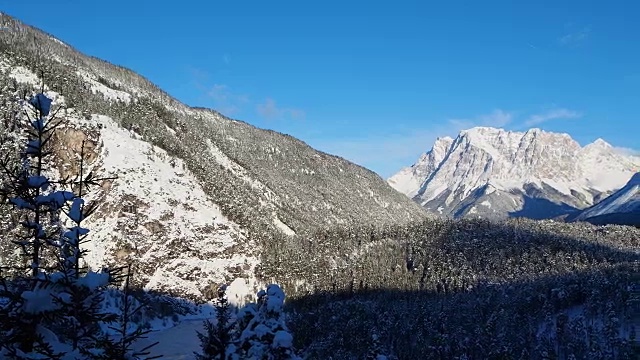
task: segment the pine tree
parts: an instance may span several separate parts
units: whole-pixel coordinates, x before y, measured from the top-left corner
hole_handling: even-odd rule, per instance
[[[293,338],[286,325],[283,310],[285,294],[277,284],[269,284],[266,290],[261,290],[257,295],[258,301],[247,305],[238,313],[238,338],[233,341],[231,359],[236,360],[242,359],[265,360],[301,359],[296,355],[293,345]]]
[[[80,171],[75,179],[52,180],[46,175],[52,153],[50,146],[55,130],[64,123],[64,119],[56,117],[62,107],[52,112],[52,100],[41,91],[22,104],[34,114],[25,111],[17,120],[27,120],[26,147],[22,154],[22,167],[11,166],[10,159],[6,157],[0,164],[6,180],[2,189],[3,197],[8,198],[22,217],[22,232],[14,242],[29,260],[27,268],[23,268],[18,277],[0,277],[0,357],[10,359],[75,359],[118,360],[130,359],[133,354],[130,348],[132,342],[144,335],[144,331],[136,330],[119,339],[110,338],[103,328],[118,320],[118,315],[101,310],[107,288],[116,283],[120,269],[95,271],[83,267],[81,261],[85,252],[81,248],[89,231],[81,223],[93,212],[94,206],[86,206],[83,197],[90,186],[96,185],[107,178],[96,178],[92,173],[84,174],[84,142],[80,154]],[[129,318],[131,311],[125,306],[124,316]],[[125,299],[129,296],[125,285]],[[65,219],[71,226],[65,227]],[[144,351],[139,355],[149,355]]]
[[[202,354],[196,353],[195,354],[197,360],[227,360],[230,353],[229,349],[236,324],[231,321],[231,311],[227,297],[225,284],[218,289],[218,295],[215,306],[216,310],[216,324],[209,320],[204,321],[205,333],[197,333],[201,343]]]
[[[21,223],[23,230],[18,239],[13,241],[22,251],[23,256],[29,260],[27,269],[30,274],[24,273],[22,278],[10,282],[4,279],[1,297],[5,298],[5,304],[0,311],[0,344],[8,356],[19,358],[28,357],[32,354],[40,354],[54,359],[60,357],[62,352],[54,350],[51,344],[53,333],[43,325],[54,317],[59,306],[51,301],[51,295],[56,288],[55,284],[45,271],[47,267],[43,262],[45,246],[53,248],[60,245],[61,226],[60,211],[66,203],[74,198],[73,192],[55,190],[55,183],[44,174],[47,158],[51,153],[45,149],[52,138],[53,132],[64,122],[56,117],[58,111],[51,113],[52,101],[41,92],[31,98],[27,104],[21,102],[24,107],[31,106],[33,116],[27,111],[16,115],[15,121],[26,120],[28,126],[26,146],[22,154],[22,166],[16,169],[10,165],[8,157],[2,163],[6,182],[2,192],[22,215],[23,219]]]
[[[63,181],[76,191],[69,207],[62,210],[72,225],[63,232],[59,246],[58,264],[56,269],[58,277],[56,283],[59,289],[57,294],[52,295],[53,300],[59,307],[59,312],[65,315],[57,323],[62,340],[70,344],[72,351],[80,353],[86,359],[106,359],[104,349],[98,351],[106,341],[99,324],[109,324],[117,320],[116,314],[103,311],[102,306],[107,288],[115,283],[117,274],[120,269],[113,271],[106,269],[100,272],[92,271],[81,265],[81,260],[87,252],[80,247],[86,240],[89,230],[81,226],[82,222],[93,213],[95,206],[86,206],[83,197],[90,186],[97,185],[99,182],[113,178],[95,178],[91,172],[85,175],[84,171],[85,149],[84,140],[80,149],[79,172],[76,179]]]

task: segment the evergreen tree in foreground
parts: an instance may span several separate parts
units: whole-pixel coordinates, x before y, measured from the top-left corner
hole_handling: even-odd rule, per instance
[[[197,360],[226,360],[230,354],[228,349],[235,331],[235,324],[231,319],[231,311],[226,292],[226,285],[222,285],[218,290],[218,296],[215,303],[216,313],[216,324],[209,320],[204,320],[205,333],[196,332],[201,343],[202,354],[196,353],[195,354]]]
[[[218,298],[216,302],[217,324],[205,320],[205,333],[198,333],[201,342],[202,354],[195,353],[198,360],[297,360],[302,359],[296,355],[293,345],[293,337],[286,326],[283,309],[285,294],[278,285],[272,284],[257,294],[258,298],[257,303],[249,303],[238,312],[236,319],[231,319],[229,305],[226,299],[226,287],[221,287],[218,293]]]
[[[238,314],[238,334],[231,347],[232,352],[231,359],[236,360],[244,359],[271,360],[300,359],[296,354],[293,345],[293,338],[285,322],[285,316],[283,310],[285,295],[281,288],[275,284],[269,284],[265,290],[261,290],[257,295],[257,302],[246,305]]]
[[[84,196],[88,188],[106,179],[95,178],[92,173],[84,175],[84,143],[80,153],[80,172],[75,179],[52,180],[47,176],[51,161],[51,143],[55,130],[64,124],[64,120],[57,116],[61,107],[52,112],[52,100],[41,91],[22,104],[25,112],[16,114],[13,120],[26,122],[26,145],[21,157],[21,167],[16,168],[7,156],[0,164],[5,180],[1,196],[9,200],[21,217],[22,232],[12,242],[19,247],[26,260],[26,267],[15,264],[11,267],[20,275],[9,277],[0,275],[0,359],[92,359],[117,360],[132,359],[134,355],[130,349],[130,344],[145,333],[138,331],[126,330],[126,336],[110,337],[106,331],[109,325],[120,320],[117,314],[102,310],[105,295],[109,287],[115,285],[120,269],[95,271],[82,267],[81,262],[84,252],[81,248],[89,231],[81,225],[94,207],[85,205]],[[128,313],[121,316],[127,319]]]
[[[46,270],[52,270],[43,261],[46,248],[54,250],[63,246],[62,226],[60,215],[64,206],[75,197],[72,192],[56,190],[56,184],[45,175],[45,168],[50,152],[47,148],[54,132],[62,123],[51,110],[52,101],[42,93],[38,93],[26,104],[22,100],[22,107],[30,108],[32,116],[28,111],[15,114],[14,122],[26,122],[26,145],[21,155],[21,167],[17,168],[11,166],[11,159],[7,157],[2,163],[6,182],[3,188],[3,197],[9,199],[22,219],[22,231],[12,242],[19,247],[26,260],[24,269],[19,264],[13,265],[23,276],[12,280],[2,279],[2,289],[0,295],[4,301],[0,314],[0,342],[6,357],[25,358],[41,355],[51,358],[60,358],[64,352],[52,344],[56,334],[44,323],[50,323],[56,319],[56,311],[60,310],[59,305],[52,300],[59,287],[60,276],[51,277]]]

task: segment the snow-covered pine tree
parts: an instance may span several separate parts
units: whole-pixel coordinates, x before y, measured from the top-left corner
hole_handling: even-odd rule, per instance
[[[4,177],[6,181],[2,190],[4,197],[9,198],[22,217],[22,232],[17,239],[11,241],[22,249],[22,253],[28,260],[28,266],[23,273],[21,278],[15,278],[10,281],[3,279],[3,287],[0,293],[3,303],[0,313],[0,344],[5,357],[24,358],[41,355],[54,359],[60,357],[62,352],[51,344],[51,331],[45,327],[45,323],[55,317],[57,306],[52,302],[51,295],[54,290],[54,284],[43,270],[43,247],[59,244],[61,228],[59,216],[61,208],[74,197],[72,192],[54,190],[54,184],[45,174],[46,159],[50,153],[44,149],[51,139],[55,129],[62,124],[62,120],[56,118],[57,112],[50,114],[52,101],[41,92],[29,100],[28,104],[22,102],[22,106],[32,108],[33,116],[26,112],[15,114],[14,121],[27,120],[27,143],[22,155],[22,166],[18,168],[12,167],[7,162],[3,162]]]
[[[285,295],[281,288],[275,284],[269,284],[266,290],[261,290],[257,295],[258,301],[247,305],[238,312],[238,336],[230,347],[230,359],[235,360],[245,359],[260,360],[296,360],[301,359],[295,352],[293,344],[293,337],[286,325],[283,310]]]
[[[209,320],[204,321],[205,333],[197,332],[201,343],[202,353],[195,353],[196,360],[227,360],[230,354],[229,347],[237,324],[231,318],[231,310],[226,293],[227,289],[227,285],[222,285],[218,290],[215,306],[216,312],[216,324]]]
[[[13,241],[29,260],[28,267],[18,277],[0,278],[0,357],[4,359],[79,359],[130,360],[133,355],[128,346],[121,346],[126,339],[112,339],[104,330],[111,323],[118,320],[117,314],[101,310],[105,292],[116,280],[115,271],[104,270],[97,272],[82,267],[80,261],[84,253],[79,246],[85,241],[88,230],[80,224],[92,211],[92,206],[86,207],[83,197],[87,188],[104,180],[94,177],[92,173],[84,175],[84,150],[80,151],[80,174],[73,180],[66,179],[52,180],[48,177],[48,158],[52,153],[49,148],[54,131],[63,125],[65,119],[57,118],[60,107],[52,113],[52,100],[44,94],[44,89],[21,106],[32,111],[33,115],[26,111],[15,115],[14,121],[27,120],[26,147],[22,155],[22,166],[17,169],[9,164],[8,160],[2,162],[3,177],[9,180],[3,183],[2,195],[10,200],[22,217],[23,232],[18,239]],[[140,330],[127,331],[126,340],[129,344],[144,334]],[[64,226],[63,213],[71,224],[68,228]],[[66,187],[73,191],[60,190]],[[123,349],[116,352],[112,349]]]
[[[114,178],[96,178],[92,172],[85,174],[85,144],[83,140],[79,154],[79,172],[74,180],[65,179],[61,182],[72,189],[75,195],[69,206],[62,209],[68,220],[70,226],[64,229],[58,245],[59,250],[58,261],[55,275],[58,293],[52,295],[52,301],[59,306],[59,312],[63,315],[57,323],[57,328],[60,339],[71,346],[70,354],[78,354],[87,359],[113,359],[106,354],[106,350],[111,341],[100,327],[117,321],[117,314],[102,310],[106,289],[115,283],[117,275],[121,269],[110,270],[106,269],[98,272],[85,268],[81,262],[86,252],[81,247],[87,240],[88,230],[82,226],[83,221],[93,213],[95,206],[85,206],[84,196],[91,186],[99,185],[102,181],[110,180]]]

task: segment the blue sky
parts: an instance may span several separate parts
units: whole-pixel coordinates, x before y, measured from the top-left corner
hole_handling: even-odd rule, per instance
[[[463,128],[482,125],[521,130],[534,126],[551,131],[567,132],[583,145],[600,137],[618,147],[640,149],[640,24],[635,15],[640,13],[640,2],[634,1],[372,1],[323,1],[319,2],[279,1],[210,2],[206,1],[79,1],[61,0],[39,12],[31,10],[40,0],[25,2],[0,0],[0,10],[46,31],[83,52],[135,70],[188,105],[216,108],[227,116],[296,136],[318,149],[341,156],[372,169],[385,178],[416,160],[420,153],[428,150],[437,136],[454,136]]]

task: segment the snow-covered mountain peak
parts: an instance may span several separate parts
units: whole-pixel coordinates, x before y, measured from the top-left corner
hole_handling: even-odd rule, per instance
[[[598,149],[602,150],[603,149],[611,149],[614,147],[602,138],[598,138],[593,142],[585,146],[585,149]]]
[[[438,154],[439,158],[443,158],[442,157],[449,149],[455,140],[450,137],[441,137],[443,138],[438,138],[434,144],[430,152],[424,154],[422,155],[428,155],[430,153]]]
[[[461,130],[459,134],[460,136],[465,135],[469,135],[473,136],[478,135],[482,136],[483,135],[491,135],[500,134],[508,132],[505,129],[485,126],[479,126],[464,130]]]
[[[454,139],[448,136],[444,136],[446,137],[438,137],[436,140],[432,149],[435,148],[447,148],[453,143]]]
[[[448,136],[443,136],[445,137],[440,137],[436,138],[436,143],[440,142],[449,143],[453,142],[453,138],[452,138]]]
[[[505,136],[509,136],[509,132],[505,131],[504,129],[488,127],[475,127],[467,130],[463,130],[459,133],[458,138],[468,142],[473,145],[480,147],[490,144],[497,138],[504,138]]]
[[[595,145],[603,147],[607,147],[608,148],[612,146],[602,138],[598,138],[592,143]]]
[[[417,162],[411,166],[403,169],[393,177],[389,179],[389,183],[397,190],[407,195],[413,196],[419,189],[419,179],[424,178],[434,171],[434,168],[444,160],[451,147],[455,140],[447,136],[437,138],[430,151],[421,154]]]
[[[550,204],[556,202],[569,209],[580,209],[591,205],[598,200],[623,186],[631,176],[639,160],[616,153],[613,147],[601,139],[583,148],[566,133],[553,133],[536,128],[521,132],[489,127],[476,127],[460,132],[456,139],[438,138],[429,152],[423,154],[413,166],[403,169],[389,179],[390,185],[415,200],[428,209],[440,212],[448,208],[450,215],[458,216],[473,208],[474,197],[498,196],[502,193],[517,197],[504,204],[507,213],[517,213],[524,205],[523,194],[551,199]],[[492,212],[500,211],[498,206],[492,206]]]

